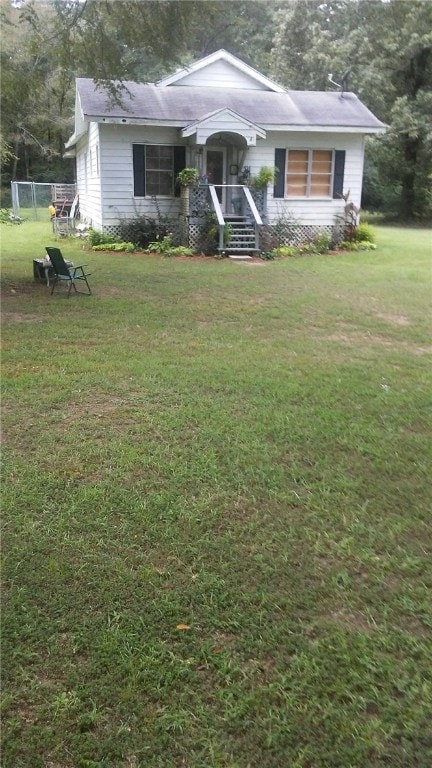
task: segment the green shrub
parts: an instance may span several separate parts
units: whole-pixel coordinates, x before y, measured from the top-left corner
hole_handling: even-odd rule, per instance
[[[124,252],[133,252],[135,249],[135,245],[131,242],[109,242],[107,243],[100,243],[92,246],[92,250],[97,251],[107,251]]]
[[[356,228],[354,234],[353,241],[363,243],[361,242],[376,243],[376,237],[375,232],[372,226],[365,222],[361,222]]]
[[[172,235],[167,235],[160,240],[156,240],[150,243],[146,249],[146,252],[151,253],[158,253],[168,257],[177,256],[193,256],[194,252],[192,249],[185,246],[174,246]]]
[[[114,235],[108,234],[95,230],[91,228],[89,231],[87,236],[89,243],[92,247],[97,246],[103,244],[108,244],[117,243],[121,242],[120,238]]]
[[[287,258],[297,256],[299,252],[298,248],[294,246],[281,246],[273,250],[276,258]]]
[[[339,244],[339,248],[342,250],[349,251],[358,251],[359,249],[359,244],[353,241],[349,240],[344,240]]]
[[[272,260],[285,258],[289,258],[297,256],[301,254],[301,249],[295,246],[282,246],[268,250],[263,250],[260,254],[260,258],[264,260]]]
[[[15,216],[12,210],[3,207],[0,211],[0,223],[15,224],[21,224],[23,220],[20,216]]]
[[[121,221],[119,228],[121,241],[131,241],[135,243],[136,247],[146,249],[150,243],[157,241],[174,231],[175,227],[175,223],[166,216],[160,213],[155,217],[151,217],[143,215],[137,217],[133,219]]]
[[[376,244],[368,241],[357,242],[349,240],[344,240],[339,245],[339,249],[347,251],[375,250],[377,249]]]
[[[330,248],[332,240],[331,235],[325,232],[323,232],[315,237],[314,244],[315,248],[318,253],[323,254],[328,252]]]
[[[256,189],[261,190],[266,189],[269,184],[273,184],[278,172],[278,168],[272,167],[264,166],[260,168],[260,169],[257,175],[250,180],[250,185]]]
[[[298,253],[298,255],[315,255],[319,253],[319,252],[315,243],[311,242],[310,243],[306,243],[302,245],[297,249]]]
[[[185,246],[174,246],[165,252],[165,255],[170,257],[177,256],[182,256],[193,257],[194,253],[193,249]]]

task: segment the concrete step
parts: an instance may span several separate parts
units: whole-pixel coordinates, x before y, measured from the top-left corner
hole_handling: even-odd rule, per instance
[[[233,253],[240,253],[238,254],[245,253],[249,254],[254,253],[259,253],[259,249],[255,248],[255,244],[254,244],[249,247],[241,247],[231,246],[227,245],[223,250],[226,252]]]

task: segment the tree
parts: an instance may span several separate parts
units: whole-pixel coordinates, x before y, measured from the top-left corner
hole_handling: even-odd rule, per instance
[[[70,166],[61,159],[65,140],[72,129],[75,76],[91,77],[110,88],[113,99],[120,98],[124,80],[153,80],[222,46],[291,89],[333,89],[327,78],[330,72],[337,81],[349,69],[349,87],[390,127],[386,136],[367,141],[365,190],[370,199],[382,207],[394,207],[405,217],[428,216],[431,196],[427,194],[432,170],[432,142],[430,126],[432,91],[432,4],[427,0],[277,0],[270,4],[260,0],[187,0],[13,0],[0,0],[3,26],[2,69],[2,136],[12,148],[13,157],[9,157],[9,173],[14,177],[61,181]]]
[[[431,214],[427,191],[429,187],[432,168],[432,134],[430,126],[430,116],[432,112],[432,5],[422,0],[392,0],[378,3],[367,0],[360,4],[365,26],[369,30],[367,39],[361,37],[358,31],[351,34],[352,47],[357,53],[359,68],[362,73],[362,85],[359,93],[372,109],[376,109],[390,127],[386,137],[371,142],[371,153],[382,176],[388,173],[393,185],[399,189],[397,213],[404,218],[424,218]]]
[[[350,86],[373,112],[390,125],[387,136],[368,141],[367,173],[373,175],[366,178],[366,190],[374,188],[375,201],[383,205],[396,205],[397,211],[403,218],[425,217],[430,214],[428,190],[432,168],[432,154],[430,120],[432,96],[432,5],[426,0],[334,0],[322,3],[317,0],[294,0],[280,7],[277,16],[278,24],[272,56],[272,71],[286,86],[294,88],[328,88],[327,73],[337,73],[336,79],[346,70],[350,70]]]
[[[124,80],[154,80],[176,67],[221,47],[252,53],[257,61],[264,47],[264,30],[268,30],[265,41],[267,55],[271,48],[271,25],[267,24],[269,13],[265,2],[244,2],[211,0],[205,4],[206,23],[203,24],[203,0],[180,2],[176,0],[57,0],[20,1],[0,0],[5,41],[1,53],[3,75],[2,90],[2,128],[5,139],[14,147],[14,159],[10,159],[10,177],[15,178],[37,178],[41,180],[64,180],[70,165],[62,161],[64,142],[71,131],[74,93],[74,77],[79,76],[92,77],[109,88],[113,99],[120,99]]]

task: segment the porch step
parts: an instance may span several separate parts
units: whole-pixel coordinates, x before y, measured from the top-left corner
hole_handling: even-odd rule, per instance
[[[236,261],[243,261],[252,260],[251,256],[247,254],[230,254],[232,253],[228,254],[228,258],[233,260]]]
[[[246,221],[245,217],[237,218],[227,218],[226,219],[231,229],[230,239],[226,246],[226,251],[238,254],[243,254],[257,251],[255,240],[255,228]]]
[[[224,248],[225,251],[230,253],[237,254],[244,254],[259,253],[259,249],[255,248],[255,247],[254,243],[253,246],[249,247],[238,247],[234,246],[232,247],[228,246]]]

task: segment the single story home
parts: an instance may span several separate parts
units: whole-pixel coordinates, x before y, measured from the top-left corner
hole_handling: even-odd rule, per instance
[[[249,226],[250,236],[236,237],[230,250],[253,250],[259,248],[259,231],[264,227],[275,227],[288,220],[303,240],[320,231],[333,231],[336,219],[343,210],[342,195],[349,192],[352,203],[359,208],[361,198],[365,136],[385,132],[386,126],[373,115],[354,93],[340,90],[318,91],[292,91],[284,88],[225,50],[218,51],[154,83],[125,82],[120,104],[113,100],[108,91],[86,78],[76,79],[75,131],[66,145],[68,155],[76,157],[76,177],[81,218],[95,229],[115,234],[120,223],[141,215],[156,216],[161,213],[184,223],[185,241],[197,245],[204,212],[212,211],[221,230],[229,221],[233,227]],[[185,168],[197,168],[200,183],[185,197],[176,181],[178,172]],[[277,169],[274,179],[261,190],[254,189],[253,180],[263,168]]]

